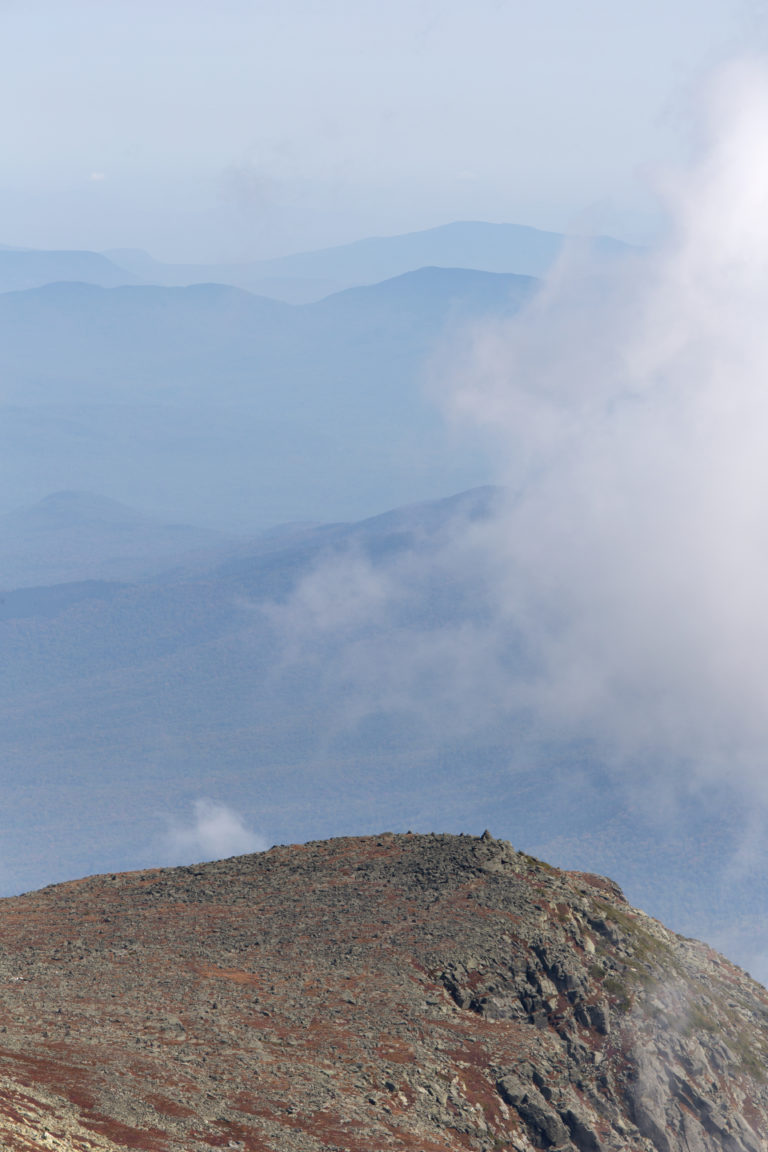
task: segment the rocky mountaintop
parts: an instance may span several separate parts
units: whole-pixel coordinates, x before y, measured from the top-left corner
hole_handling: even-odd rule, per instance
[[[91,878],[0,901],[0,1145],[11,1152],[36,1150],[186,1152],[223,1148],[255,1152],[449,1152],[557,1149],[565,1152],[751,1152],[768,1149],[768,993],[743,972],[703,944],[677,936],[629,905],[613,882],[592,875],[558,871],[489,836],[384,835],[290,846],[210,864]]]

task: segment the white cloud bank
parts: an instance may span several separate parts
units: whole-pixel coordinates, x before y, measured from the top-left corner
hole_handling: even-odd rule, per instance
[[[695,767],[706,776],[727,772],[762,789],[768,766],[768,72],[763,61],[746,61],[724,68],[710,92],[700,152],[687,171],[664,183],[671,225],[662,250],[590,276],[579,262],[565,262],[529,309],[506,325],[479,329],[453,378],[455,411],[487,427],[503,454],[503,475],[512,497],[497,525],[497,547],[504,560],[499,609],[522,629],[530,674],[514,688],[543,724],[599,739],[615,758],[650,757]]]
[[[709,93],[698,150],[688,169],[663,182],[670,223],[663,247],[616,265],[593,267],[576,253],[565,260],[535,300],[513,320],[479,326],[452,359],[445,389],[454,415],[485,428],[496,446],[509,499],[490,521],[465,523],[425,550],[374,563],[358,555],[324,565],[303,582],[291,600],[271,611],[272,624],[283,634],[285,662],[319,668],[350,724],[372,710],[399,712],[444,735],[479,729],[501,715],[516,715],[547,738],[590,741],[607,763],[656,771],[687,783],[726,779],[768,798],[768,70],[756,59],[722,69]],[[447,591],[462,608],[442,617],[438,603]]]

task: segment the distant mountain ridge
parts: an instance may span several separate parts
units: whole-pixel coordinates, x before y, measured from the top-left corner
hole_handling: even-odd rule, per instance
[[[515,224],[467,221],[456,222],[425,230],[395,236],[366,238],[345,245],[263,261],[259,266],[275,275],[304,277],[321,275],[356,284],[372,283],[429,265],[470,269],[488,272],[507,272],[538,277],[544,275],[569,242],[588,245],[602,255],[628,253],[630,246],[608,237],[570,238],[563,234]]]
[[[373,510],[488,482],[488,468],[472,445],[457,452],[451,431],[426,387],[433,357],[460,342],[467,328],[481,319],[511,317],[536,290],[531,277],[428,267],[373,286],[348,290],[311,304],[293,306],[225,285],[203,284],[182,288],[134,285],[107,289],[92,285],[59,283],[23,292],[0,294],[0,362],[4,404],[0,440],[6,473],[0,508],[29,503],[47,491],[104,489],[138,506],[175,508],[177,518],[238,531],[289,520],[360,518]]]
[[[88,251],[44,251],[0,247],[0,293],[37,288],[49,283],[63,281],[79,281],[106,287],[137,283],[137,277],[101,254]]]
[[[415,341],[425,348],[449,321],[514,311],[535,291],[536,281],[524,276],[435,267],[421,268],[371,286],[349,289],[308,305],[290,305],[223,284],[201,283],[178,289],[153,285],[125,285],[108,288],[83,282],[57,282],[21,292],[0,293],[0,363],[4,372],[4,402],[58,400],[58,381],[67,382],[62,398],[74,400],[73,385],[88,386],[91,398],[114,398],[113,381],[121,381],[123,397],[135,399],[147,386],[159,400],[181,383],[187,398],[201,387],[223,400],[235,381],[249,382],[244,397],[263,387],[259,372],[285,377],[299,363],[317,366],[329,350],[336,354],[347,344],[357,346],[390,330],[392,339]]]
[[[587,245],[599,259],[629,253],[632,247],[609,237],[573,237],[516,224],[463,221],[400,235],[366,238],[346,244],[258,261],[184,264],[164,262],[139,249],[111,249],[103,253],[35,250],[0,246],[0,292],[20,290],[58,281],[82,281],[108,287],[126,283],[178,287],[201,283],[221,283],[291,303],[308,303],[348,287],[371,284],[428,266],[461,268],[542,277],[569,244]]]
[[[400,235],[366,238],[343,245],[238,265],[165,265],[142,252],[111,250],[105,255],[134,274],[159,283],[182,285],[201,279],[224,282],[295,303],[309,301],[348,287],[371,284],[430,266],[543,277],[570,243],[590,248],[594,255],[602,259],[629,254],[633,247],[610,237],[572,237],[517,224],[465,221]]]

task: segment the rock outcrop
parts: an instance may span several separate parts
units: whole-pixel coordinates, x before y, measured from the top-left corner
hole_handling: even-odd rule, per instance
[[[491,838],[407,834],[311,843],[200,866],[96,877],[0,902],[0,1147],[15,1152],[34,1150],[192,1152],[221,1148],[258,1152],[468,1152],[533,1152],[768,1152],[768,992],[704,944],[678,937],[630,905],[610,880],[558,871]]]

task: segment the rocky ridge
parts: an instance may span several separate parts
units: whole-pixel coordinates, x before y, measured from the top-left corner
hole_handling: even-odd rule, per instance
[[[489,836],[386,835],[289,846],[207,865],[96,877],[0,901],[0,1145],[11,1152],[102,1152],[127,1148],[153,1152],[199,1152],[220,1147],[255,1152],[467,1152],[534,1152],[766,1152],[768,1148],[768,992],[704,944],[677,936],[628,904],[614,883],[596,876],[558,871]]]

